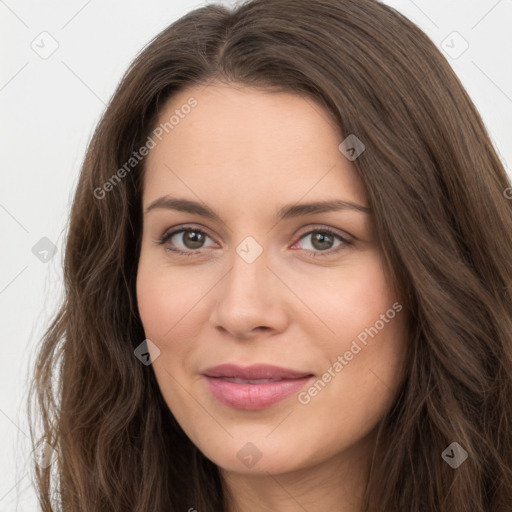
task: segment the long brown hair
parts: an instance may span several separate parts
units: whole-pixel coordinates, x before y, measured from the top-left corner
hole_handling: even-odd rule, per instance
[[[226,497],[217,468],[187,438],[164,402],[151,367],[140,364],[133,351],[145,338],[136,303],[135,284],[140,246],[143,158],[113,182],[112,177],[148,139],[166,100],[188,85],[220,81],[295,93],[315,100],[326,108],[344,136],[355,133],[367,148],[354,163],[367,191],[384,257],[411,319],[407,375],[392,408],[380,424],[363,510],[385,512],[506,512],[512,508],[512,202],[503,195],[509,181],[480,116],[452,69],[429,38],[405,17],[392,8],[371,0],[252,0],[232,10],[214,4],[191,11],[159,34],[137,57],[121,81],[90,142],[72,206],[64,263],[65,300],[44,336],[36,362],[30,396],[36,398],[37,417],[29,406],[34,447],[44,441],[57,450],[55,460],[48,468],[34,465],[42,511],[89,512],[110,511],[153,512],[190,510],[217,512],[225,509]],[[456,441],[469,455],[455,470],[441,454]]]

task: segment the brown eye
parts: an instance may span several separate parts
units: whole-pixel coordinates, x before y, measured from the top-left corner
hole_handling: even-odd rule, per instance
[[[171,251],[181,253],[193,253],[193,252],[203,248],[205,243],[206,239],[212,239],[203,231],[196,228],[183,228],[166,234],[159,241],[160,245],[166,245],[169,241],[171,246],[165,248]]]
[[[326,250],[331,248],[334,242],[334,236],[330,234],[324,232],[320,232],[316,231],[312,236],[311,241],[312,239],[312,244],[316,249],[321,250]]]
[[[312,230],[302,235],[299,240],[303,246],[302,248],[310,252],[332,254],[350,245],[353,243],[349,240],[327,228],[318,229]],[[304,244],[303,240],[309,240],[310,240],[309,244]]]
[[[183,232],[182,240],[185,246],[190,249],[199,249],[204,244],[205,234],[196,230],[187,230]]]

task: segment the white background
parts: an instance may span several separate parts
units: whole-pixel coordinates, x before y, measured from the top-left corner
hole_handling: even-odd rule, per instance
[[[171,22],[206,2],[187,0],[126,0],[122,2],[91,0],[45,1],[0,0],[0,44],[2,65],[0,79],[0,156],[1,160],[0,215],[1,236],[0,267],[0,350],[0,512],[36,511],[36,504],[27,469],[30,452],[25,415],[26,386],[35,348],[60,299],[63,238],[71,199],[86,146],[105,106],[129,63],[146,43]],[[512,169],[512,0],[394,0],[383,2],[395,7],[423,29],[440,48],[448,44],[460,50],[460,41],[452,34],[455,30],[468,42],[469,48],[458,58],[447,57],[478,108],[509,174]],[[34,255],[31,248],[44,236],[57,245],[57,255],[44,264]],[[58,49],[44,60],[32,49],[31,44],[42,46],[40,33],[47,31],[58,43]],[[50,40],[46,39],[45,47],[50,48]]]

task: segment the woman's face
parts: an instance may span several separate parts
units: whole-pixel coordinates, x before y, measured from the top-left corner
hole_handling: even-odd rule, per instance
[[[143,198],[144,224],[137,284],[138,307],[147,338],[159,349],[152,351],[154,371],[166,403],[192,442],[219,467],[238,473],[283,473],[310,467],[350,454],[357,459],[371,443],[377,424],[391,406],[402,378],[406,339],[405,312],[385,271],[364,186],[352,162],[338,149],[342,139],[325,110],[311,100],[289,93],[266,93],[241,86],[211,85],[191,87],[174,96],[161,114],[162,125],[175,115],[172,122],[152,136],[155,145],[147,156]],[[342,200],[337,207],[304,206]]]

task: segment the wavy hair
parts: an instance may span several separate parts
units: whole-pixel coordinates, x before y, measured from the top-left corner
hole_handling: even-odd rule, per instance
[[[39,346],[30,388],[28,411],[34,447],[44,441],[56,449],[56,460],[47,468],[34,464],[34,475],[43,512],[155,512],[188,510],[192,504],[201,512],[225,511],[227,498],[217,467],[191,443],[164,402],[152,368],[139,363],[133,351],[145,338],[137,307],[135,285],[140,247],[142,180],[145,159],[140,159],[106,194],[98,192],[147,140],[167,99],[187,86],[217,81],[298,94],[324,105],[343,135],[356,134],[367,149],[353,164],[366,187],[384,257],[410,318],[406,375],[393,406],[381,421],[364,498],[364,512],[510,512],[512,505],[512,203],[505,195],[509,180],[477,110],[453,70],[432,41],[419,28],[393,8],[372,0],[251,0],[232,9],[215,4],[193,10],[162,31],[136,57],[119,84],[89,143],[74,197],[66,238],[64,265],[64,297]],[[468,459],[455,470],[442,459],[442,452],[455,440],[468,452]]]

